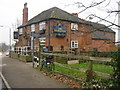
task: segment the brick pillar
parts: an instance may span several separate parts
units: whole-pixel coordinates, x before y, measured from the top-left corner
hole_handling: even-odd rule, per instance
[[[27,24],[28,20],[28,12],[27,3],[24,4],[23,15],[23,24],[22,22],[23,25]]]

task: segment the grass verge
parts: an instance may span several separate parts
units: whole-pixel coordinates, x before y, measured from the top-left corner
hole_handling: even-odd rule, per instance
[[[102,73],[111,74],[113,73],[113,67],[108,65],[100,64],[93,64],[93,71],[102,72]],[[80,70],[80,68],[84,69],[88,69],[89,65],[89,63],[83,63],[79,64],[64,64],[69,66],[72,67],[79,68]]]

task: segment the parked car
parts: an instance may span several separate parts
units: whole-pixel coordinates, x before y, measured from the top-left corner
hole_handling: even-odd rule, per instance
[[[9,52],[8,53],[7,51],[6,56],[9,56]]]

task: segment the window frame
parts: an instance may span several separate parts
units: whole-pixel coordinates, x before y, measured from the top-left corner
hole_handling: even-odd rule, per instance
[[[35,24],[32,24],[31,27],[31,32],[35,32]]]
[[[71,48],[78,48],[78,40],[71,40]]]
[[[78,30],[78,24],[76,23],[71,23],[71,30],[75,30],[74,31]],[[73,27],[74,25],[74,29]]]
[[[44,30],[46,30],[46,22],[44,21],[45,22],[40,22],[39,25],[39,31]]]
[[[19,35],[22,35],[23,33],[23,28],[20,28],[19,31]]]

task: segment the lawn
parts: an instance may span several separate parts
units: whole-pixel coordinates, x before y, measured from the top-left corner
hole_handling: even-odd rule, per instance
[[[77,71],[77,70],[70,69],[57,65],[55,65],[55,71],[65,74],[71,76],[75,78],[81,78],[79,77],[84,78],[86,77],[86,76],[84,72]]]
[[[100,64],[93,64],[93,70],[99,72],[110,74],[114,73],[113,72],[113,67],[108,65]],[[70,65],[66,64],[64,65],[66,65],[77,68],[88,69],[89,65],[89,63],[83,63],[79,64],[68,64]]]

